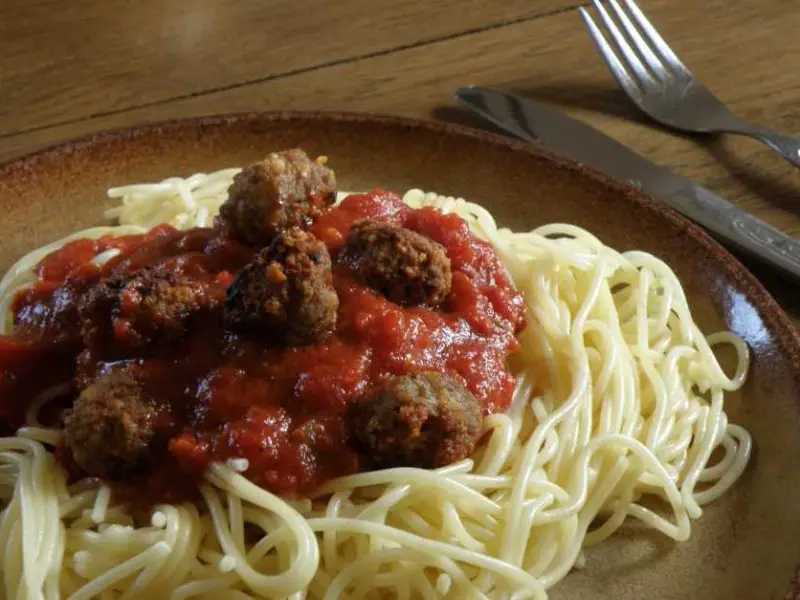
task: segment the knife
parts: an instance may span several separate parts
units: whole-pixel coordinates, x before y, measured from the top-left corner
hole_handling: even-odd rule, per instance
[[[520,138],[577,161],[594,167],[612,177],[630,182],[651,196],[686,216],[705,228],[721,241],[726,242],[743,251],[800,279],[800,244],[785,234],[689,179],[658,165],[639,155],[627,147],[588,125],[537,101],[484,87],[470,86],[458,90],[455,95],[456,99],[500,128]]]

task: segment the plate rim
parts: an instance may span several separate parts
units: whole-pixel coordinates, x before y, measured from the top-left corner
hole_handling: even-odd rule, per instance
[[[86,151],[114,142],[122,142],[148,135],[168,135],[172,132],[229,126],[242,123],[317,122],[356,123],[421,130],[436,134],[465,138],[501,147],[514,152],[521,152],[593,180],[599,184],[614,191],[626,201],[685,231],[717,264],[726,278],[736,281],[742,291],[757,310],[780,352],[792,366],[792,379],[800,389],[800,333],[788,315],[754,274],[723,246],[691,220],[627,182],[613,178],[595,168],[531,143],[489,131],[454,123],[429,119],[368,112],[312,110],[287,110],[283,111],[249,111],[182,117],[142,123],[105,130],[56,142],[39,149],[0,162],[0,182],[15,174],[35,172],[42,162],[49,159],[64,159],[81,151]],[[800,600],[800,563],[790,580],[783,600]],[[794,402],[800,415],[800,396]]]
[[[630,203],[652,212],[683,230],[726,268],[726,275],[740,282],[761,313],[762,318],[781,342],[781,348],[793,364],[797,382],[800,388],[800,333],[784,310],[754,274],[735,256],[693,221],[629,183],[612,177],[595,168],[531,143],[493,132],[444,121],[367,112],[328,111],[321,110],[249,111],[174,118],[105,130],[57,142],[36,150],[0,162],[0,181],[19,170],[35,171],[40,161],[64,156],[106,144],[158,133],[208,127],[217,127],[246,122],[252,123],[330,121],[342,123],[352,122],[426,130],[432,133],[469,138],[531,155],[595,180],[599,184],[612,189]]]

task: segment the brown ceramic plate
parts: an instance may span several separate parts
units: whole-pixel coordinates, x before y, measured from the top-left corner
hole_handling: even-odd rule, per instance
[[[800,557],[800,345],[791,322],[759,283],[732,256],[686,220],[634,190],[590,170],[507,139],[454,126],[393,118],[323,114],[257,114],[189,120],[93,136],[0,166],[0,273],[27,251],[77,229],[100,223],[109,201],[104,192],[113,185],[156,180],[172,175],[246,164],[262,157],[269,150],[298,146],[329,156],[344,189],[367,189],[378,186],[397,191],[418,187],[474,200],[488,206],[501,224],[522,231],[549,222],[569,222],[589,229],[603,241],[622,250],[636,248],[659,255],[675,269],[685,287],[697,321],[706,333],[727,327],[745,339],[754,351],[748,385],[729,400],[728,414],[751,431],[756,442],[755,457],[742,480],[694,524],[692,540],[678,545],[657,535],[630,532],[616,536],[589,552],[587,568],[571,574],[551,592],[553,600],[605,599],[800,600],[796,575]]]

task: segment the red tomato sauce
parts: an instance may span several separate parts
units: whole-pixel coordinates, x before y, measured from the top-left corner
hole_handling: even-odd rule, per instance
[[[143,366],[147,393],[157,401],[165,443],[155,466],[136,487],[136,494],[159,500],[186,496],[195,479],[211,462],[244,457],[249,463],[247,478],[271,491],[286,495],[307,494],[332,477],[359,471],[358,457],[349,445],[345,414],[348,406],[375,391],[391,376],[430,370],[443,372],[461,380],[482,403],[485,415],[508,408],[514,383],[505,358],[519,346],[514,335],[523,327],[523,302],[493,249],[470,234],[467,223],[455,215],[444,215],[430,208],[412,210],[393,194],[378,190],[369,194],[353,195],[318,219],[311,231],[329,247],[334,260],[334,283],[339,299],[337,330],[320,344],[302,347],[275,346],[255,334],[245,335],[226,330],[221,319],[211,319],[190,330],[182,343],[145,349],[124,359]],[[36,268],[37,283],[18,295],[14,307],[17,334],[0,340],[0,418],[17,419],[35,393],[47,384],[47,378],[31,376],[44,370],[73,374],[79,384],[88,382],[107,365],[82,348],[77,307],[78,298],[103,277],[157,264],[219,288],[222,293],[255,253],[211,228],[180,232],[163,225],[144,235],[74,241],[45,258]],[[354,279],[344,267],[335,265],[336,255],[354,221],[367,217],[393,222],[428,236],[445,246],[453,268],[453,289],[441,310],[400,307]],[[121,253],[100,267],[91,263],[93,256],[113,247]],[[43,360],[56,360],[59,368],[45,367]]]

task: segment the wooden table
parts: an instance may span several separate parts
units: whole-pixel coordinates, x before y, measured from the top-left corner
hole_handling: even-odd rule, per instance
[[[689,138],[664,131],[643,120],[618,88],[599,58],[577,15],[577,0],[507,0],[501,3],[472,0],[346,0],[325,3],[308,0],[104,0],[1,0],[0,5],[0,162],[65,139],[97,131],[176,117],[256,110],[309,109],[368,111],[456,121],[480,127],[484,124],[454,106],[451,94],[457,87],[472,83],[502,87],[559,104],[651,158],[710,187],[765,220],[795,236],[800,235],[800,173],[757,142],[733,137]],[[640,4],[691,69],[742,117],[781,131],[800,134],[800,0],[641,0]],[[756,270],[788,310],[800,315],[800,286],[791,286],[760,269]]]

